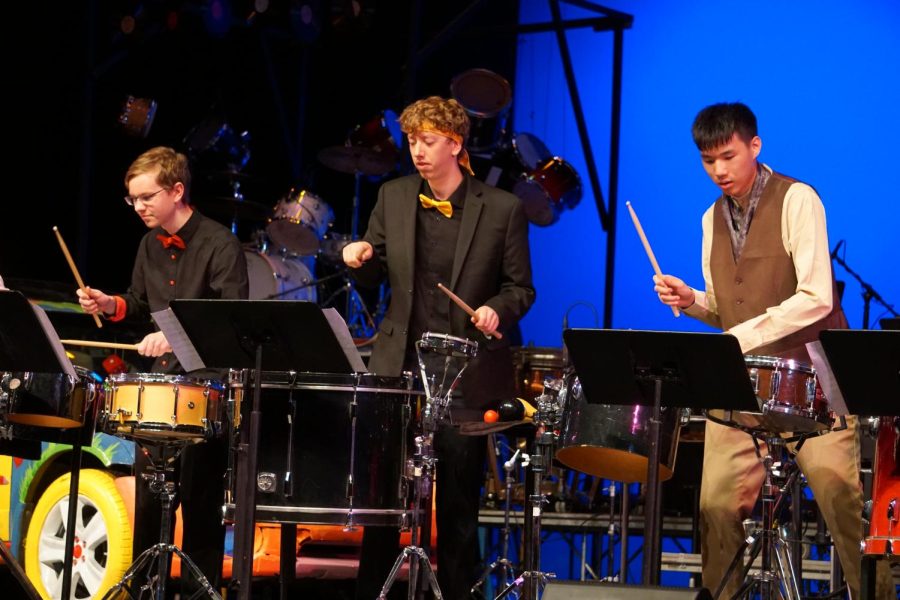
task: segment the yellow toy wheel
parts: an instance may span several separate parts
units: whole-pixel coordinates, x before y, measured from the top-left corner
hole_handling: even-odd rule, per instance
[[[125,505],[115,486],[115,479],[111,474],[95,469],[83,469],[80,474],[78,503],[76,518],[72,576],[72,599],[100,598],[124,574],[131,562],[132,546],[132,531]],[[61,596],[70,474],[65,474],[54,481],[39,498],[29,525],[25,542],[25,572],[44,600],[57,599]]]

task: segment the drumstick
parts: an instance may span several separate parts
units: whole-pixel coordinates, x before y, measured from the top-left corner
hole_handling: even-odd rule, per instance
[[[69,252],[68,248],[57,227],[53,226],[53,230],[57,238],[62,251],[72,271],[76,281],[81,291],[87,295],[86,287]],[[97,314],[92,314],[93,317],[98,328],[102,328],[102,323]]]
[[[475,312],[469,305],[447,288],[438,282],[437,287],[443,291],[452,301],[471,317],[475,317]],[[484,334],[490,339],[493,335],[498,339],[502,339],[502,335],[498,330]]]
[[[65,345],[71,345],[87,347],[91,347],[112,349],[133,350],[137,350],[137,344],[130,344],[106,342],[84,340],[62,339],[61,342]]]
[[[651,247],[638,218],[629,200],[626,205],[630,213],[632,220],[643,245],[656,275],[662,280],[662,273]],[[670,306],[675,317],[680,317],[680,312],[678,308],[674,306]]]

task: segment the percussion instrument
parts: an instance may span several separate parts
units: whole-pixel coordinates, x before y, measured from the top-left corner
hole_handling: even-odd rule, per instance
[[[516,378],[516,387],[519,397],[531,402],[544,391],[544,384],[547,379],[561,380],[563,377],[564,361],[562,349],[547,347],[539,347],[527,346],[511,348]]]
[[[146,138],[153,123],[157,108],[157,103],[154,99],[141,98],[137,98],[129,94],[123,104],[123,107],[118,119],[120,125],[125,132],[134,137]]]
[[[223,168],[230,172],[240,171],[250,159],[249,132],[238,134],[220,117],[213,116],[206,119],[191,130],[185,137],[185,141],[189,155],[205,163]]]
[[[272,255],[245,248],[245,257],[247,264],[249,280],[249,299],[301,300],[315,302],[317,297],[316,285],[306,285],[315,282],[311,271],[314,267],[314,257],[285,256]]]
[[[260,521],[321,524],[401,525],[408,516],[406,485],[403,476],[412,429],[410,425],[412,392],[408,378],[388,378],[369,374],[353,375],[283,372],[262,372],[262,403],[261,439],[256,486],[256,515]],[[233,371],[230,378],[231,396],[237,400],[243,395],[245,382],[253,386],[253,372]],[[227,492],[226,515],[234,513],[234,487]],[[235,402],[247,411],[250,403]]]
[[[522,132],[513,134],[510,144],[496,151],[487,166],[484,181],[489,185],[511,192],[517,182],[546,161],[554,156],[543,142],[533,134]]]
[[[221,432],[222,414],[224,407],[224,385],[219,381],[198,379],[177,375],[140,373],[112,375],[108,378],[105,407],[101,414],[101,429],[107,433],[137,440],[156,442],[177,441],[192,443],[215,436]]]
[[[396,161],[399,156],[403,137],[397,114],[391,110],[384,110],[371,120],[355,128],[348,137],[348,145],[367,148],[384,156],[386,164],[389,160]]]
[[[618,481],[646,483],[650,450],[649,422],[653,407],[641,405],[607,405],[587,403],[579,381],[575,376],[560,391],[560,403],[563,412],[556,458],[567,467],[587,474]],[[661,407],[660,424],[660,454],[659,481],[669,480],[674,472],[681,421],[681,410],[668,407]]]
[[[96,412],[95,401],[103,397],[102,385],[91,377],[89,370],[75,365],[75,377],[63,373],[7,372],[0,373],[0,393],[7,396],[6,420],[11,423],[36,427],[63,429],[79,428],[89,422],[93,430],[93,419]]]
[[[775,357],[747,355],[744,360],[760,406],[761,413],[735,412],[711,410],[707,413],[710,419],[729,425],[734,424],[751,429],[780,433],[821,431],[830,428],[833,419],[813,368],[798,361]]]
[[[474,152],[490,151],[500,142],[505,126],[507,116],[512,99],[512,92],[508,81],[500,75],[486,69],[471,69],[454,77],[450,86],[452,96],[463,108],[470,118],[470,130],[467,142],[467,148]]]
[[[305,190],[292,190],[283,198],[279,199],[274,208],[274,213],[266,228],[267,233],[276,246],[299,255],[314,255],[319,248],[320,240],[334,221],[334,213],[330,206],[317,196]]]
[[[891,557],[895,561],[900,555],[900,417],[880,417],[877,432],[876,446],[869,533],[861,544],[861,551],[867,555]]]
[[[513,193],[523,201],[523,206],[527,219],[536,225],[547,226],[556,222],[565,208],[573,209],[581,199],[582,187],[579,175],[572,165],[557,156],[544,161],[517,182],[513,188]]]

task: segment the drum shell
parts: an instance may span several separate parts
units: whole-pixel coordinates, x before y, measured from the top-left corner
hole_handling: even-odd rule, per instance
[[[498,145],[501,139],[506,125],[506,119],[512,99],[512,93],[508,81],[500,75],[486,69],[471,69],[454,77],[450,87],[452,96],[463,108],[470,118],[470,129],[466,147],[473,152],[489,151]]]
[[[268,254],[251,249],[244,249],[248,272],[249,290],[249,299],[297,300],[315,302],[317,298],[317,285],[302,286],[314,281],[315,258],[306,256],[274,255]]]
[[[587,474],[618,481],[646,483],[650,450],[649,423],[653,407],[641,405],[608,405],[587,403],[577,378],[567,384],[563,398],[563,416],[556,458],[568,467]],[[674,471],[681,423],[681,410],[662,406],[660,417],[660,456],[659,479],[664,481],[672,477]]]
[[[862,552],[867,555],[883,556],[888,555],[888,545],[890,541],[891,555],[896,559],[900,554],[900,417],[880,417],[877,433],[872,494],[872,503],[869,532],[862,545]],[[893,519],[888,517],[893,513]]]
[[[11,424],[13,437],[21,439],[72,444],[79,440],[84,444],[89,444],[93,436],[99,406],[103,403],[104,393],[103,385],[91,377],[89,370],[79,366],[74,366],[76,375],[75,379],[63,373],[17,372],[0,372],[0,387],[7,398],[7,411],[4,417]]]
[[[382,112],[371,120],[356,127],[348,137],[348,144],[356,146],[361,146],[392,157],[399,158],[402,140],[402,133],[399,125],[397,113],[389,109]]]
[[[536,225],[546,226],[555,223],[565,208],[572,209],[577,205],[582,195],[582,187],[580,177],[572,165],[559,157],[552,157],[541,164],[517,182],[512,192],[522,200],[526,218]]]
[[[300,255],[314,255],[318,250],[320,241],[334,221],[334,213],[331,207],[319,197],[305,190],[291,190],[287,196],[279,200],[274,207],[273,215],[266,228],[269,237],[276,247]]]
[[[552,154],[543,142],[533,134],[520,132],[513,135],[510,144],[506,145],[494,152],[489,159],[476,156],[472,156],[472,163],[478,175],[484,175],[483,180],[489,185],[511,192],[519,181],[545,161],[553,158]]]
[[[141,440],[200,440],[215,435],[221,431],[225,396],[223,383],[216,381],[204,380],[176,375],[166,375],[147,373],[111,375],[107,382],[105,409],[101,417],[102,428],[106,433]]]
[[[531,402],[544,391],[544,382],[548,379],[562,379],[564,372],[564,359],[562,350],[557,348],[525,346],[511,348],[515,370],[517,392],[521,398]]]
[[[320,524],[347,524],[352,510],[352,522],[359,525],[401,525],[408,517],[406,482],[403,478],[408,449],[411,445],[411,396],[406,379],[363,375],[359,376],[310,373],[264,372],[262,376],[260,439],[264,442],[258,450],[258,479],[255,485],[257,518],[262,521]],[[252,403],[245,400],[244,380],[253,388],[253,373],[246,373],[242,378],[233,382],[231,392],[236,407],[242,412],[241,423],[248,423]],[[271,491],[261,491],[260,477],[272,483]],[[239,431],[242,440],[250,439],[245,427]],[[229,495],[232,500],[238,492],[231,484]],[[228,503],[225,512],[233,511],[233,504]]]

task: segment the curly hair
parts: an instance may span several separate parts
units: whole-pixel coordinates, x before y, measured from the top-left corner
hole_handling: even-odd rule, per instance
[[[129,167],[125,175],[124,181],[126,190],[130,181],[137,176],[159,170],[156,179],[159,184],[168,189],[180,182],[185,187],[184,199],[188,199],[191,180],[191,176],[188,159],[184,154],[180,153],[169,147],[159,146],[146,151],[136,158]]]
[[[414,133],[420,130],[427,123],[437,129],[453,132],[462,137],[464,146],[469,133],[470,127],[469,119],[463,107],[455,99],[445,99],[438,96],[432,96],[417,101],[406,107],[399,118],[402,131],[407,134]]]

